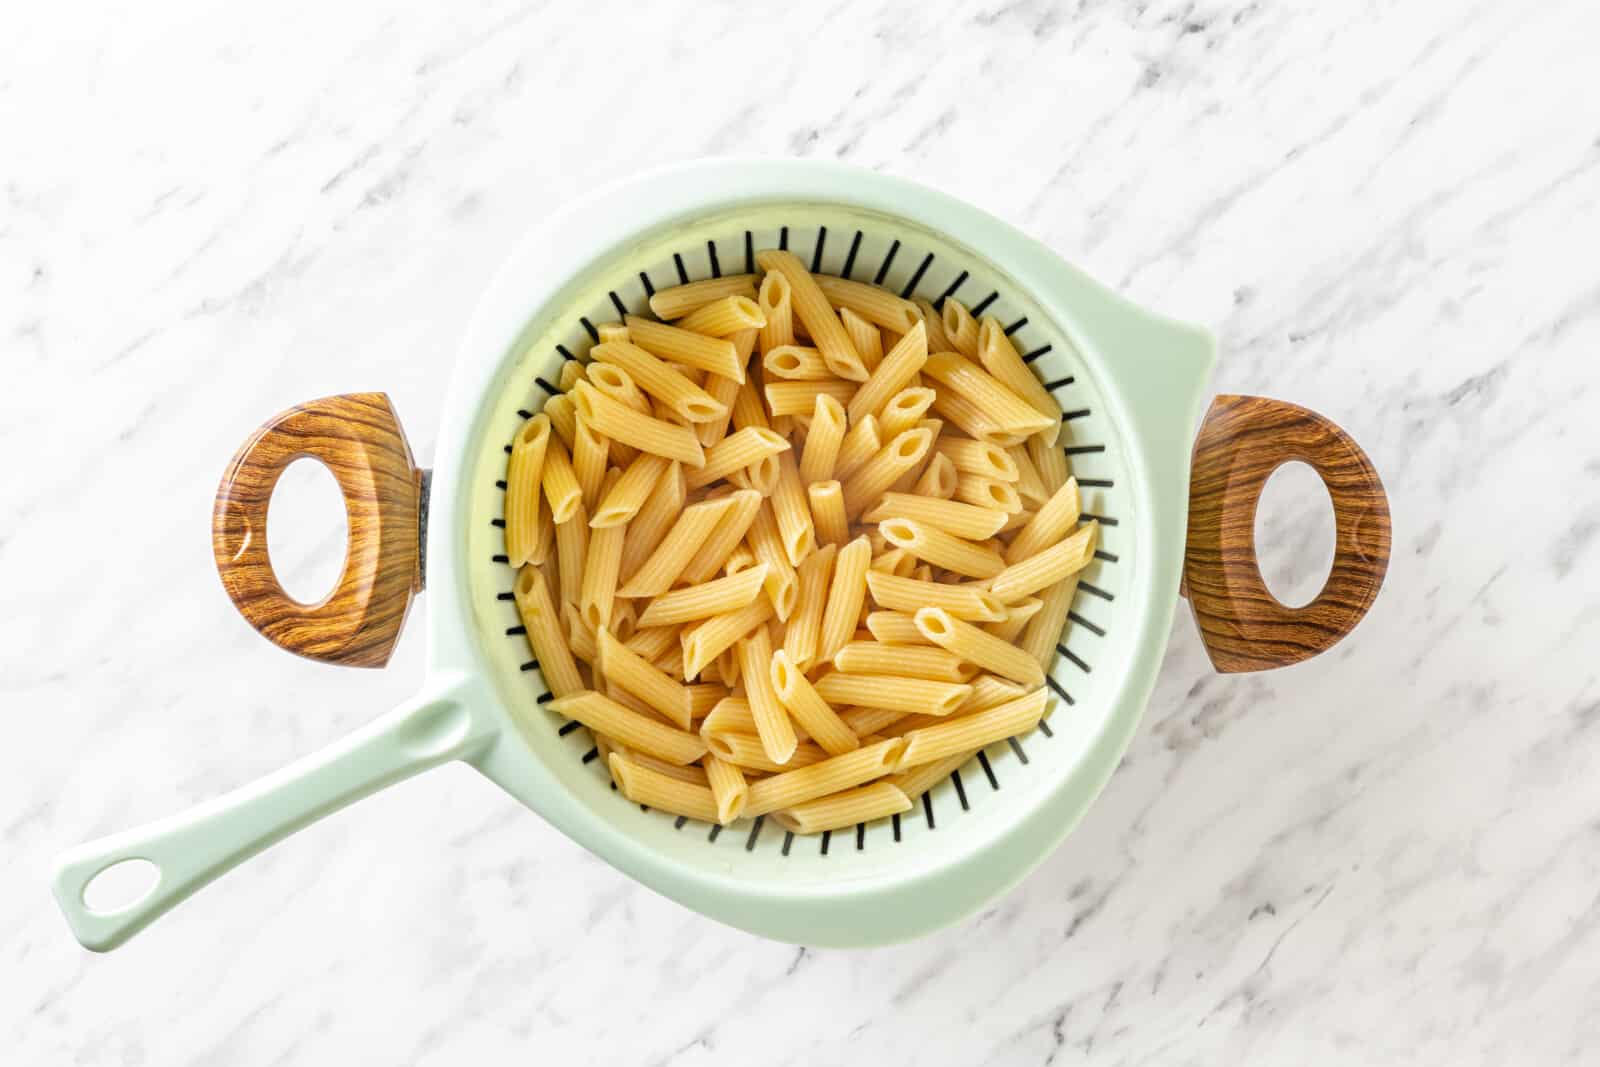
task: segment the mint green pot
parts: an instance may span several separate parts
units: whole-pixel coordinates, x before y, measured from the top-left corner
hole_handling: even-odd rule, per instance
[[[1002,221],[939,192],[899,179],[815,161],[717,161],[662,169],[595,192],[545,221],[522,241],[483,298],[464,335],[445,406],[426,512],[428,674],[420,693],[347,738],[253,784],[179,815],[70,850],[57,861],[52,888],[76,938],[92,950],[112,949],[200,887],[290,833],[382,787],[448,761],[467,762],[578,843],[645,885],[712,918],[766,937],[815,946],[869,946],[913,938],[955,921],[1006,891],[1049,854],[1083,817],[1129,743],[1156,678],[1178,596],[1185,551],[1191,451],[1216,348],[1207,332],[1136,308]],[[722,831],[638,808],[613,791],[584,730],[568,731],[537,702],[544,688],[519,635],[499,543],[506,445],[525,411],[540,406],[568,351],[580,355],[589,342],[583,325],[618,319],[612,292],[632,311],[644,307],[643,271],[658,288],[689,278],[710,276],[710,240],[725,274],[744,270],[747,231],[754,249],[785,243],[809,262],[825,226],[819,269],[891,285],[935,300],[961,278],[956,295],[972,306],[997,293],[984,312],[1019,326],[1013,337],[1039,373],[1072,416],[1062,443],[1084,488],[1085,512],[1116,520],[1103,525],[1102,554],[1086,573],[1060,655],[1050,671],[1057,702],[1048,730],[990,750],[906,815],[818,838],[790,838],[774,824],[739,823]],[[151,862],[158,876],[140,898],[111,911],[91,910],[83,896],[97,874],[129,858]]]

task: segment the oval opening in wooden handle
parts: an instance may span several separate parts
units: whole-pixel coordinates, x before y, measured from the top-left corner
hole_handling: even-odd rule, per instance
[[[284,649],[312,659],[351,666],[382,667],[391,656],[415,591],[419,590],[421,477],[388,397],[382,393],[361,393],[322,398],[284,411],[260,427],[235,454],[222,479],[215,502],[212,535],[214,555],[224,587],[239,611],[258,631]],[[342,490],[348,517],[348,541],[344,567],[332,592],[320,602],[307,604],[290,597],[280,585],[270,563],[266,532],[268,509],[278,478],[293,461],[311,457],[328,467]]]
[[[1354,629],[1378,596],[1390,555],[1390,517],[1385,489],[1369,458],[1341,428],[1319,414],[1286,402],[1251,396],[1218,396],[1206,416],[1193,452],[1184,587],[1211,662],[1221,674],[1255,671],[1297,663],[1331,647]],[[1323,589],[1310,603],[1298,608],[1285,607],[1266,587],[1258,565],[1254,533],[1257,506],[1266,480],[1281,464],[1297,460],[1307,463],[1322,477],[1332,501],[1336,530],[1335,558]]]

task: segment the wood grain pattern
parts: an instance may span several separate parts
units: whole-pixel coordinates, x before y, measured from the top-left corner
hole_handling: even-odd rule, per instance
[[[1214,667],[1221,673],[1247,672],[1294,664],[1329,648],[1354,629],[1373,603],[1384,578],[1390,554],[1390,517],[1384,485],[1364,452],[1336,424],[1302,407],[1261,397],[1219,396],[1212,404],[1197,439],[1192,462],[1184,589]],[[1283,463],[1296,460],[1306,462],[1322,477],[1332,500],[1336,529],[1335,557],[1326,584],[1315,600],[1299,608],[1286,607],[1269,592],[1261,576],[1253,540],[1257,505],[1267,478]]]
[[[258,631],[284,649],[315,660],[352,666],[381,667],[387,662],[398,639],[414,592],[421,589],[419,526],[422,480],[387,395],[361,392],[315,400],[280,413],[257,430],[236,453],[219,485],[213,516],[213,551],[224,587],[240,612]],[[307,455],[327,465],[343,491],[348,517],[348,554],[333,592],[316,604],[303,604],[288,595],[277,580],[268,555],[266,529],[269,502],[278,479],[290,462]]]

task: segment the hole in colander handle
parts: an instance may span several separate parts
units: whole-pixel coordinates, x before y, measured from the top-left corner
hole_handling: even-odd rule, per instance
[[[1388,566],[1391,537],[1389,506],[1382,481],[1366,454],[1341,428],[1323,416],[1293,404],[1261,397],[1225,395],[1216,397],[1202,424],[1192,459],[1184,589],[1210,659],[1221,674],[1256,671],[1298,663],[1333,646],[1356,627],[1375,600]],[[1313,601],[1296,609],[1283,605],[1268,591],[1259,569],[1254,535],[1257,506],[1267,478],[1284,463],[1299,460],[1311,466],[1323,480],[1332,501],[1336,531],[1335,559],[1324,587]]]
[[[398,639],[414,592],[421,588],[420,514],[422,507],[422,479],[387,395],[357,392],[310,401],[276,415],[256,431],[236,453],[223,476],[215,502],[212,533],[214,555],[224,587],[238,610],[259,632],[284,649],[315,660],[352,666],[381,667],[387,662]],[[278,581],[269,559],[266,530],[269,502],[282,471],[301,456],[315,458],[330,470],[342,491],[348,517],[346,559],[335,588],[323,600],[308,605],[289,596]]]

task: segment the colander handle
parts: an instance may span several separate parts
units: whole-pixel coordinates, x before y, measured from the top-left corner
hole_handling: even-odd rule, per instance
[[[1291,665],[1327,650],[1355,628],[1375,600],[1388,566],[1391,537],[1389,508],[1383,483],[1365,452],[1341,428],[1323,416],[1293,404],[1261,397],[1226,395],[1216,397],[1203,422],[1193,453],[1183,587],[1213,666],[1221,673],[1241,673]],[[1336,530],[1335,557],[1327,581],[1315,600],[1296,609],[1282,605],[1267,588],[1259,570],[1254,534],[1257,505],[1267,478],[1284,463],[1299,460],[1311,466],[1322,478],[1332,500]]]
[[[413,595],[422,588],[421,545],[422,479],[388,397],[382,393],[354,393],[318,399],[281,412],[259,428],[240,448],[225,471],[215,500],[212,531],[214,556],[224,587],[238,610],[259,632],[284,649],[322,662],[365,667],[385,666],[397,642]],[[342,490],[348,516],[348,540],[344,566],[334,590],[320,602],[309,604],[292,599],[277,580],[268,555],[266,529],[269,503],[278,479],[291,462],[302,457],[316,458],[330,470]]]

